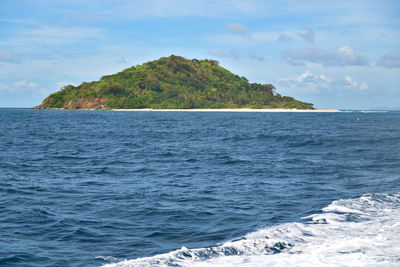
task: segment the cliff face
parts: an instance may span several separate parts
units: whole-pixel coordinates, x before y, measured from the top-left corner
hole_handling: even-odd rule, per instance
[[[247,79],[234,74],[218,65],[218,61],[210,60],[190,60],[177,56],[169,56],[137,66],[131,67],[113,75],[103,76],[99,81],[85,82],[76,87],[71,85],[66,86],[59,91],[48,96],[37,108],[90,109],[133,108],[245,108],[285,108],[314,109],[312,104],[298,101],[290,97],[285,97],[274,93],[274,86],[270,84],[249,83]]]

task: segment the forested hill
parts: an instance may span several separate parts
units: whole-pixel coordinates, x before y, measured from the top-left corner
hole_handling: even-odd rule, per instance
[[[179,56],[174,55],[128,68],[116,74],[103,76],[99,81],[85,82],[77,86],[67,85],[59,91],[48,96],[37,108],[92,109],[112,109],[124,108],[129,109],[150,108],[157,109],[180,108],[184,109],[199,108],[280,108],[314,109],[312,104],[298,101],[291,97],[282,96],[274,93],[274,86],[270,84],[249,83],[247,79],[234,74],[220,66],[216,60],[189,60]]]

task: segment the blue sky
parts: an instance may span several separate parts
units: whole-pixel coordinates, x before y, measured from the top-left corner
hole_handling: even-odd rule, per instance
[[[292,96],[300,100],[314,103],[317,108],[364,109],[379,107],[400,107],[400,1],[284,1],[226,0],[215,1],[151,0],[145,1],[107,0],[57,0],[0,0],[0,107],[31,107],[39,104],[49,94],[57,91],[66,84],[78,85],[82,82],[96,80],[106,74],[112,74],[131,66],[172,54],[201,59],[207,58],[219,60],[221,66],[254,82],[272,83],[279,94]]]

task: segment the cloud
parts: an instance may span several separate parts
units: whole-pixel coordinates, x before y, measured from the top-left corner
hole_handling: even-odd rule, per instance
[[[309,48],[297,50],[290,50],[284,51],[282,57],[290,64],[294,66],[303,66],[307,63],[315,63],[320,64],[326,67],[330,67],[349,66],[351,65],[356,66],[368,66],[368,60],[364,57],[356,54],[352,48],[348,46],[342,46],[335,53],[331,53],[315,48]]]
[[[18,53],[13,53],[13,54],[9,52],[4,50],[0,50],[0,62],[6,63],[23,64],[27,62],[27,61],[44,60],[52,61],[54,63],[60,59],[81,58],[92,56],[98,53],[97,52],[91,51],[71,51],[72,49],[68,51],[58,50],[48,51],[40,50],[40,48],[34,50],[22,51]]]
[[[23,80],[18,82],[13,83],[14,88],[15,87],[26,88],[35,88],[39,85],[37,83],[30,81],[31,82],[26,81],[26,79]]]
[[[357,88],[358,86],[358,82],[353,80],[354,79],[350,76],[348,75],[340,79],[335,81],[334,84],[337,85],[341,86],[345,88]]]
[[[315,39],[315,33],[312,28],[306,27],[304,32],[292,32],[280,33],[277,39],[278,42],[287,42],[297,40],[303,40],[307,42],[313,43]]]
[[[309,71],[307,71],[297,76],[280,79],[278,80],[278,84],[283,88],[299,91],[304,91],[306,92],[319,93],[322,89],[329,90],[333,89],[340,90],[344,89],[347,90],[366,91],[369,87],[365,81],[360,83],[356,81],[349,75],[339,78],[334,79],[322,74],[315,74]]]
[[[63,26],[41,25],[35,24],[34,27],[27,27],[20,30],[16,30],[11,38],[6,39],[6,44],[11,47],[17,46],[21,46],[23,44],[29,45],[31,47],[33,45],[40,49],[49,47],[49,45],[55,45],[59,44],[64,45],[77,43],[81,43],[82,40],[89,40],[100,39],[104,37],[103,32],[100,28],[94,27],[68,26]],[[1,57],[7,56],[3,50]]]
[[[68,51],[58,50],[54,50],[54,55],[56,56],[60,56],[64,58],[82,57],[92,56],[98,54],[98,52],[96,51],[76,51],[78,50],[72,51],[73,50]],[[49,55],[50,57],[53,55]]]
[[[320,88],[324,88],[327,89],[332,81],[333,80],[324,75],[319,75],[309,72],[311,71],[306,71],[298,76],[286,78],[278,80],[278,83],[283,87],[288,87],[291,89],[300,89],[303,91],[318,92]]]
[[[78,26],[70,27],[65,27],[51,26],[45,25],[31,30],[30,30],[25,33],[26,38],[34,42],[47,44],[52,43],[73,43],[85,39],[94,39],[102,37],[101,31],[99,28],[89,27],[76,27]]]
[[[349,90],[357,90],[364,91],[368,89],[369,88],[368,83],[364,82],[358,83],[360,82],[355,81],[351,76],[348,75],[333,81],[332,85],[339,88],[343,88]]]
[[[114,62],[117,62],[115,63],[123,64],[127,65],[128,64],[124,56],[122,56]]]
[[[20,62],[14,55],[9,52],[5,50],[0,50],[0,62],[15,63],[20,63]]]
[[[238,51],[234,50],[230,50],[229,52],[225,52],[224,50],[218,49],[215,49],[208,51],[208,54],[214,57],[223,58],[231,58],[236,59],[249,58],[253,60],[262,61],[264,61],[264,56],[262,55],[256,54],[252,52],[248,52],[247,56],[245,55],[240,54]]]
[[[348,87],[356,88],[358,85],[358,83],[357,82],[353,80],[351,76],[346,76],[342,79],[346,82]]]
[[[259,61],[264,61],[264,56],[252,53],[253,52],[249,52],[248,56],[249,56],[250,59],[253,59]]]
[[[36,22],[34,20],[30,19],[12,19],[0,18],[0,22],[2,22],[14,24],[36,24]]]
[[[287,34],[280,34],[277,40],[277,41],[281,42],[285,42],[292,41],[295,39],[293,37]]]
[[[237,59],[241,58],[241,55],[238,51],[232,50],[229,52],[229,56],[232,58]]]
[[[237,35],[246,36],[247,34],[246,28],[242,25],[238,23],[230,23],[225,25],[226,28],[229,33]]]
[[[376,65],[382,67],[391,69],[396,68],[400,68],[400,50],[398,51],[393,51],[388,53],[384,55],[377,61]]]
[[[100,20],[109,19],[113,18],[112,17],[112,15],[107,13],[101,13],[97,14],[81,14],[76,17],[77,20],[87,22],[92,22]]]
[[[315,33],[312,28],[306,27],[305,30],[305,32],[301,32],[297,34],[299,36],[304,40],[307,42],[313,43],[315,38]]]
[[[359,89],[363,91],[368,89],[369,87],[367,83],[366,82],[362,82],[359,87]]]
[[[0,91],[13,91],[12,88],[11,88],[8,86],[4,84],[1,84],[0,82]]]
[[[101,43],[97,41],[103,37],[102,30],[96,27],[75,27],[67,26],[63,27],[35,24],[31,27],[24,27],[16,29],[10,37],[3,40],[0,36],[3,45],[10,48],[8,50],[0,49],[0,63],[9,63],[22,64],[28,61],[39,60],[49,60],[54,62],[61,58],[82,57],[90,56],[96,54],[96,45]],[[87,41],[92,42],[90,48],[85,46],[83,41]],[[80,46],[70,46],[77,44]]]
[[[9,85],[5,84],[0,84],[0,91],[16,92],[19,93],[23,92],[38,93],[38,92],[41,93],[45,92],[43,88],[39,88],[38,85],[38,83],[31,81],[27,81],[25,78],[24,80],[18,81],[13,83]]]

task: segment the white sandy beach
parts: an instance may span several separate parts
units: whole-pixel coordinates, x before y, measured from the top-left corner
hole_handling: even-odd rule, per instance
[[[147,108],[145,109],[111,109],[114,111],[169,111],[198,112],[340,112],[340,110],[334,109],[320,109],[312,110],[290,109],[252,109],[248,108],[228,109],[151,109]]]

